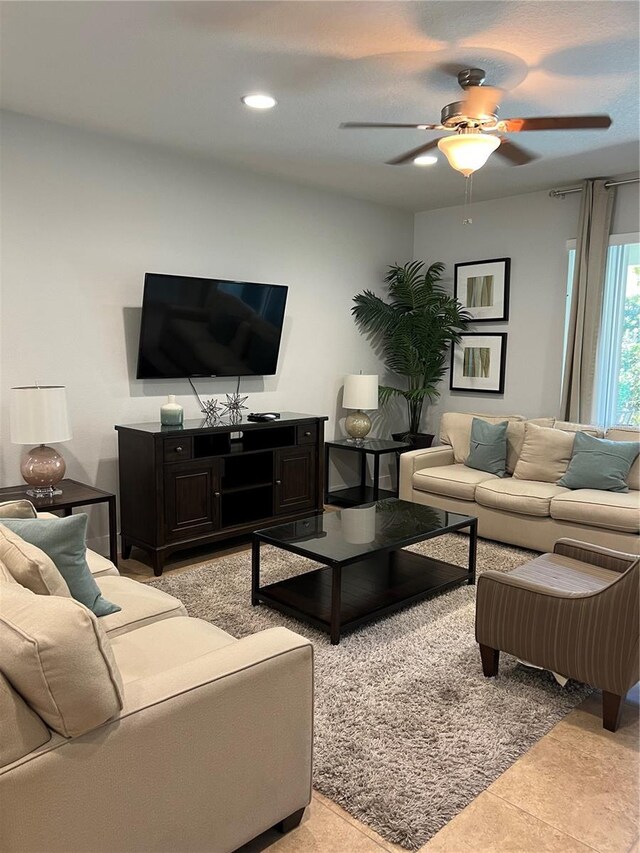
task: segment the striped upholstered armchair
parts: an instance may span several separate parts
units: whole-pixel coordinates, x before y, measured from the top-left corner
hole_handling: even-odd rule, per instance
[[[623,698],[628,691],[639,679],[640,612],[639,608],[640,557],[569,539],[559,539],[552,554],[544,554],[508,573],[489,571],[479,576],[477,587],[476,639],[479,644],[484,676],[497,676],[500,650],[536,665],[601,689],[603,697],[603,727],[611,731],[617,730]]]

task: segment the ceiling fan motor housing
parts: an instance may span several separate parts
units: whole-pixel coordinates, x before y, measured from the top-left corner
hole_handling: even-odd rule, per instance
[[[497,107],[495,113],[473,116],[469,115],[464,112],[464,101],[458,101],[446,105],[441,112],[441,123],[443,127],[454,130],[465,127],[472,127],[486,129],[492,129],[496,127],[498,122]]]

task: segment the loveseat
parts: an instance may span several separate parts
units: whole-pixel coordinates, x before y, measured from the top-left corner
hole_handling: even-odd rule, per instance
[[[297,824],[311,796],[312,724],[312,647],[307,640],[282,627],[271,629],[238,640],[207,621],[188,617],[181,602],[162,591],[120,576],[109,560],[89,551],[86,559],[103,595],[122,610],[99,618],[72,598],[38,595],[20,586],[0,563],[0,637],[3,647],[0,663],[0,849],[8,852],[75,851],[232,851],[274,825],[286,830]],[[24,627],[25,609],[31,610],[41,659],[66,641],[65,632],[78,619],[91,626],[98,641],[96,658],[110,673],[100,688],[115,705],[115,713],[95,725],[100,708],[73,702],[85,686],[68,671],[43,670],[63,703],[51,708],[48,694],[41,701],[61,722],[52,727],[16,689],[23,676],[15,652],[5,655],[8,645],[27,640],[26,655],[31,653]],[[71,646],[62,661],[72,669],[75,652]],[[54,618],[57,611],[66,614],[63,620]]]
[[[636,458],[627,477],[628,492],[616,492],[592,489],[569,489],[557,484],[570,462],[572,437],[578,430],[616,441],[638,441],[638,430],[631,428],[610,429],[604,435],[597,427],[560,421],[554,418],[525,419],[517,415],[490,415],[467,413],[445,413],[441,419],[439,444],[434,447],[403,453],[400,463],[399,493],[401,499],[478,517],[478,534],[485,538],[539,551],[551,551],[556,540],[567,537],[630,553],[638,553],[640,522],[640,459]],[[464,465],[469,453],[472,421],[474,417],[493,423],[508,421],[506,473],[504,478]],[[526,436],[533,436],[538,446],[537,456],[524,455]],[[558,438],[568,448],[557,454]],[[567,441],[552,432],[560,430],[567,436]],[[539,452],[546,442],[549,447],[549,453]]]

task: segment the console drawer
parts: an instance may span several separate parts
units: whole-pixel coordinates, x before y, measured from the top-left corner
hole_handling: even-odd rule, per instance
[[[305,425],[300,425],[296,427],[296,434],[297,444],[312,444],[316,442],[317,438],[317,424],[307,424]]]
[[[165,439],[163,443],[163,454],[165,462],[174,462],[192,459],[192,437],[185,437],[179,438]]]

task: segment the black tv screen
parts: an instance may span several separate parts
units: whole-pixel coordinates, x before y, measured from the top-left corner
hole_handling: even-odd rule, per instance
[[[288,288],[286,286],[148,273],[145,276],[137,370],[138,379],[228,376],[269,375],[276,372]]]

